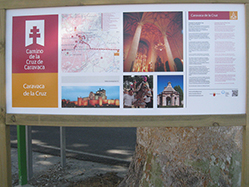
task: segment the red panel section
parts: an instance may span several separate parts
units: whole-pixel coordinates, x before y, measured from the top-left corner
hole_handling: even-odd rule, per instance
[[[38,16],[21,16],[13,17],[12,47],[12,73],[58,73],[58,15],[40,15]],[[34,24],[31,29],[26,29],[26,22],[30,22],[31,20],[34,22],[44,20],[43,35],[41,29]],[[33,42],[29,45],[25,47],[25,37],[31,38]],[[38,43],[37,40],[43,36],[44,46]]]
[[[206,12],[202,11],[190,11],[188,15],[189,15],[189,20],[229,20],[229,11],[210,11]]]

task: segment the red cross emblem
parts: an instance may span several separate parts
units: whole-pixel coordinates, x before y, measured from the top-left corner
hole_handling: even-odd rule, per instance
[[[39,31],[39,29],[37,29],[37,26],[33,26],[33,29],[29,30],[31,31],[31,34],[28,35],[30,36],[28,37],[33,38],[33,44],[37,44],[37,38],[40,38],[40,34],[38,33]]]

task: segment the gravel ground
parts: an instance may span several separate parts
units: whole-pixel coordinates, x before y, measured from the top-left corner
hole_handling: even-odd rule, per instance
[[[62,168],[60,165],[60,157],[49,155],[33,152],[33,176],[31,180],[29,180],[28,184],[35,187],[44,187],[42,186],[51,187],[93,187],[97,186],[106,187],[114,187],[118,185],[126,175],[128,168],[123,166],[113,166],[90,162],[73,159],[68,158],[66,161],[66,167]],[[18,171],[17,150],[12,148],[11,152],[12,164],[12,180],[13,186],[18,186]]]

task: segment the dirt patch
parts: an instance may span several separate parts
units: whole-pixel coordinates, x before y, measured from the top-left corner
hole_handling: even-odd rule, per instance
[[[119,184],[123,179],[122,177],[118,176],[118,173],[116,172],[96,173],[91,175],[87,174],[86,170],[75,170],[74,165],[70,165],[65,168],[62,168],[59,164],[55,164],[47,170],[35,175],[28,183],[29,184],[35,187],[59,187],[57,186],[64,187],[117,187]],[[13,182],[13,186],[19,185],[18,184],[18,175],[14,175],[12,176]]]
[[[97,186],[100,187],[116,187],[122,180],[126,175],[128,171],[128,167],[117,165],[110,165],[102,164],[95,162],[84,161],[76,159],[67,158],[66,166],[62,169],[60,162],[60,157],[44,154],[33,152],[33,176],[28,182],[29,185],[36,187],[84,187],[84,186],[93,187]],[[12,150],[12,186],[16,186],[19,184],[18,169],[17,154],[17,150]]]
[[[88,178],[85,180],[70,184],[70,186],[68,187],[90,187],[88,186],[95,187],[116,187],[120,184],[119,183],[124,179],[120,177],[115,173],[109,172],[111,173],[102,174],[89,178]]]

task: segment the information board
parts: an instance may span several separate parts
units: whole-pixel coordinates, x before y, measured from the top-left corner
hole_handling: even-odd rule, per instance
[[[168,4],[153,5],[116,5],[29,9],[7,10],[6,41],[6,65],[7,113],[25,114],[92,115],[193,115],[226,114],[245,114],[246,100],[246,71],[245,12],[243,4]]]

